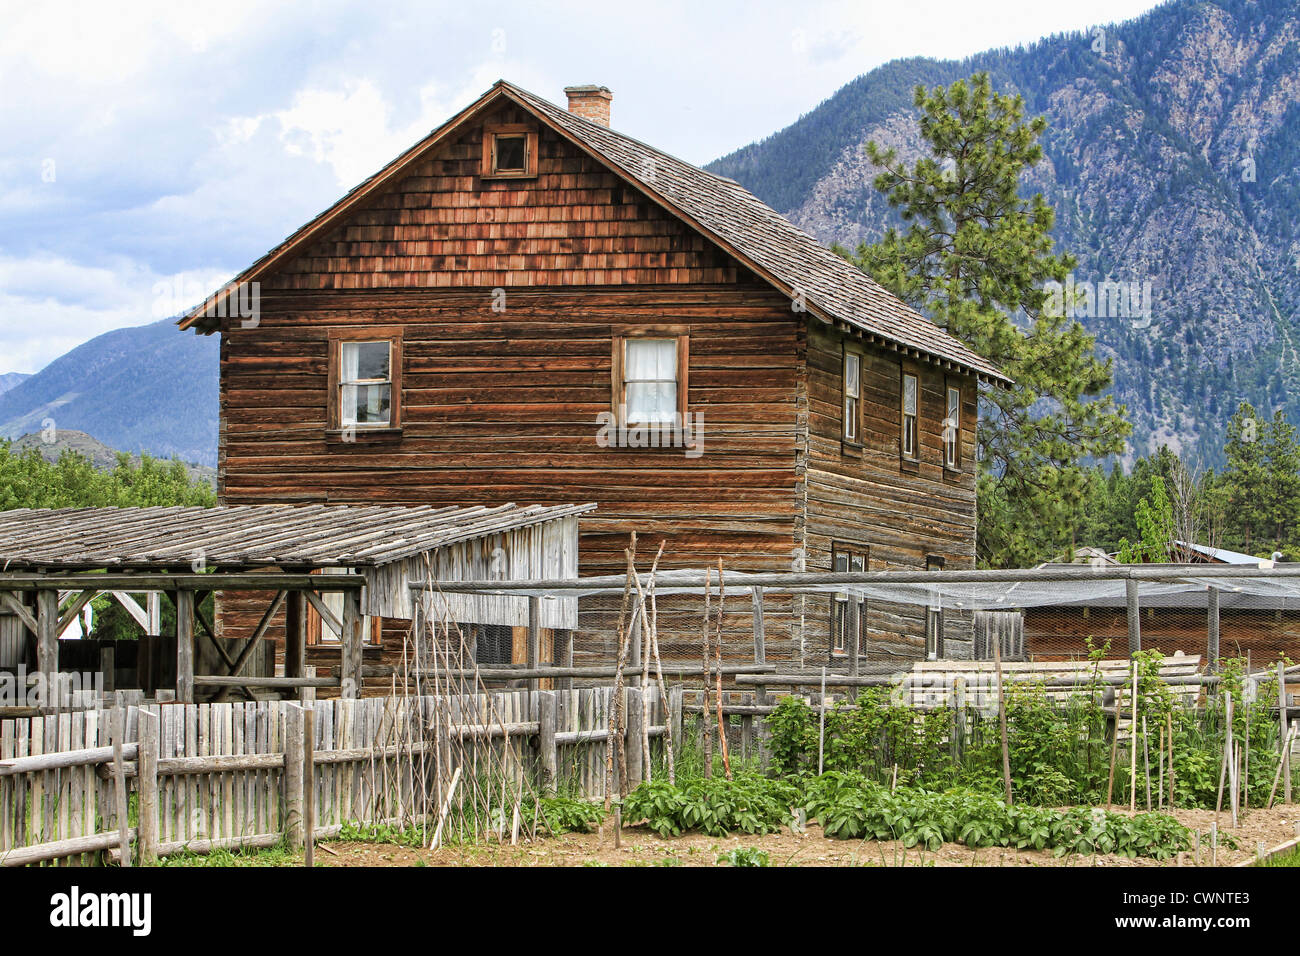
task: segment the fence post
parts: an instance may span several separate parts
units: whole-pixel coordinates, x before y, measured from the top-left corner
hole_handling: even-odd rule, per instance
[[[626,735],[624,749],[629,792],[637,787],[643,780],[644,769],[641,743],[643,718],[643,689],[639,687],[630,687],[626,689],[627,699],[625,729]]]
[[[111,732],[113,751],[113,771],[115,802],[115,810],[120,838],[120,866],[126,868],[131,866],[130,830],[128,815],[128,800],[123,751],[125,740],[125,712],[120,703],[111,710]],[[137,765],[139,765],[139,754],[137,754]]]
[[[1207,673],[1213,674],[1218,672],[1220,652],[1220,592],[1218,588],[1212,586],[1207,589]]]
[[[557,729],[557,694],[552,691],[537,691],[539,728],[538,743],[543,795],[553,796],[556,790],[558,771],[558,754],[555,736]]]
[[[1128,633],[1128,649],[1130,658],[1141,650],[1141,632],[1139,590],[1138,580],[1128,577],[1125,581],[1126,597],[1126,613]]]
[[[312,704],[316,701],[317,689],[313,686],[304,686],[299,688],[299,696],[300,702],[306,705]],[[307,665],[302,668],[304,678],[315,678],[317,674],[317,667],[314,665]]]
[[[303,800],[304,796],[303,779],[303,707],[287,701],[284,706],[284,795],[284,830],[286,841],[290,849],[296,851],[303,846]]]
[[[314,707],[303,707],[302,763],[303,783],[303,834],[305,858],[305,866],[311,868],[314,864],[314,850],[316,815],[316,799],[314,756],[315,716]]]
[[[137,757],[138,815],[137,846],[138,860],[141,865],[152,865],[157,860],[158,828],[158,781],[157,770],[159,755],[159,716],[141,708],[138,715],[138,753]]]

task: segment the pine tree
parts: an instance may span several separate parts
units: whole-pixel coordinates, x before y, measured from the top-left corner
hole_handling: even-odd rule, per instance
[[[890,228],[878,243],[860,246],[850,260],[999,367],[1017,383],[1011,389],[987,388],[981,394],[978,555],[982,564],[1005,567],[1027,564],[1062,551],[1078,521],[1083,503],[1099,476],[1081,463],[1121,451],[1130,427],[1110,397],[1098,397],[1111,381],[1111,365],[1093,355],[1094,340],[1078,322],[1048,308],[1047,281],[1064,282],[1076,260],[1052,251],[1054,212],[1039,193],[1027,200],[1018,195],[1022,174],[1040,160],[1044,118],[1025,121],[1022,99],[994,93],[986,73],[948,86],[915,90],[921,133],[932,153],[908,167],[893,152],[868,143],[869,158],[884,170],[874,182],[900,212],[906,228]]]

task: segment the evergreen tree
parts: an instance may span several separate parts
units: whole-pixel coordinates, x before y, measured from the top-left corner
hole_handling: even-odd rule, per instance
[[[1022,99],[994,93],[986,73],[948,86],[915,90],[921,133],[932,153],[908,167],[891,151],[868,143],[869,158],[884,170],[874,182],[903,217],[905,229],[890,228],[879,243],[860,246],[850,260],[999,367],[1017,383],[1011,389],[987,388],[981,394],[978,556],[983,564],[1002,567],[1028,564],[1060,552],[1078,523],[1083,503],[1098,477],[1081,462],[1119,452],[1130,427],[1110,397],[1097,397],[1111,382],[1111,367],[1093,354],[1094,339],[1062,310],[1049,310],[1045,281],[1064,282],[1076,260],[1052,251],[1054,212],[1039,193],[1026,201],[1018,193],[1022,174],[1041,159],[1045,119],[1025,120]]]

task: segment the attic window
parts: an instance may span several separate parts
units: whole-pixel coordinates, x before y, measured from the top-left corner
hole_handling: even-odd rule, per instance
[[[537,176],[537,131],[524,124],[489,124],[484,127],[482,177],[487,178],[524,178]]]

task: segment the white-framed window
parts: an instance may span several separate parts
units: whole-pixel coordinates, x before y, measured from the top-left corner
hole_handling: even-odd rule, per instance
[[[837,592],[834,597],[832,608],[831,633],[831,656],[848,656],[851,642],[856,639],[860,656],[865,652],[865,601],[858,600],[857,629],[855,634],[851,634],[852,624],[850,612],[850,602],[854,600],[853,595],[845,592]],[[868,568],[866,551],[846,546],[834,545],[832,549],[832,567],[835,572],[862,572]]]
[[[946,391],[946,412],[943,424],[944,452],[944,466],[957,471],[961,465],[961,389],[955,386],[947,386]]]
[[[843,429],[842,434],[845,441],[856,443],[860,441],[860,410],[861,360],[858,354],[846,351],[844,355],[843,368],[843,402],[842,413]]]
[[[657,428],[680,426],[685,420],[687,393],[688,337],[683,327],[651,329],[616,336],[614,340],[613,369],[613,395],[614,413],[622,425]]]
[[[918,456],[918,435],[917,428],[919,396],[919,380],[917,375],[905,372],[902,376],[901,399],[901,428],[900,443],[901,453],[904,458],[915,460]]]
[[[374,427],[386,427],[392,425],[392,343],[388,340],[369,341],[340,341],[339,346],[339,420],[341,426]]]

